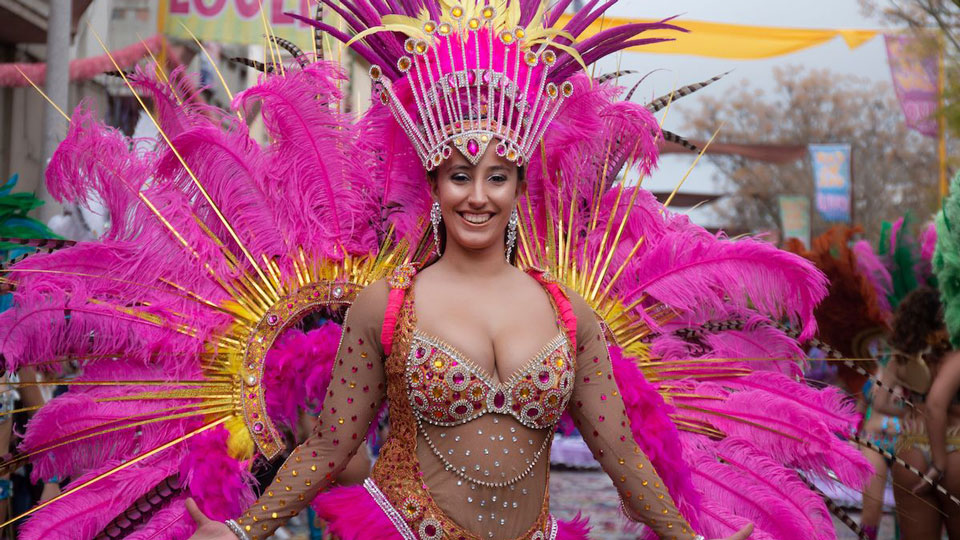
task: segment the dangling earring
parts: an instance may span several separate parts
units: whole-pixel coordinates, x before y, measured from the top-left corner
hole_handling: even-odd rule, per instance
[[[517,233],[517,229],[519,221],[518,209],[514,208],[511,213],[508,224],[507,232],[506,253],[506,258],[507,262],[510,262],[512,253],[516,243]]]
[[[435,250],[438,257],[441,256],[440,246],[439,227],[442,218],[441,209],[438,201],[434,201],[431,208],[430,215],[430,219],[433,231],[433,235],[435,246]]]

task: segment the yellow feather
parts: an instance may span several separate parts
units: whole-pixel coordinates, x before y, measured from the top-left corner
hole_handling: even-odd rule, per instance
[[[520,5],[519,1],[513,0],[514,1],[509,1],[504,12],[504,21],[507,29],[512,29],[519,25],[519,22],[521,14]]]
[[[572,42],[575,41],[573,37],[570,33],[560,29],[553,28],[545,29],[541,28],[541,29],[532,30],[527,30],[527,39],[531,44],[535,42],[543,42],[550,45],[550,40],[543,41],[544,37],[552,38],[558,36],[568,39]]]
[[[357,34],[346,43],[347,47],[360,40],[370,35],[386,31],[399,32],[418,39],[427,40],[428,36],[417,26],[412,26],[405,24],[386,24],[367,29]]]
[[[235,459],[242,460],[250,459],[254,452],[254,443],[242,416],[236,415],[230,417],[224,424],[229,432],[227,444],[228,450],[228,454]]]
[[[425,17],[426,13],[423,13],[422,18],[410,17],[405,15],[393,14],[386,15],[382,17],[381,21],[383,25],[407,25],[416,28],[422,28],[422,25],[429,20]]]
[[[587,71],[587,67],[583,59],[579,53],[575,48],[569,46],[556,43],[550,43],[550,45],[566,52],[576,61],[580,64],[584,71]],[[546,38],[542,38],[534,41],[530,44],[537,43],[548,43],[550,40]]]

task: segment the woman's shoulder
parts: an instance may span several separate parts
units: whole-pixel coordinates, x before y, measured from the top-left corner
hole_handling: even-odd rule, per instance
[[[385,311],[388,306],[390,287],[386,278],[370,283],[358,292],[350,307],[351,315],[370,321],[371,324],[382,324]]]
[[[592,321],[596,319],[596,315],[594,311],[582,296],[574,289],[564,284],[560,284],[560,287],[568,301],[573,311],[577,318],[578,323]]]

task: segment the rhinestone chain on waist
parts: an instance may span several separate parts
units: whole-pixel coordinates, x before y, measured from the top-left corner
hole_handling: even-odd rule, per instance
[[[444,466],[445,469],[453,473],[460,478],[474,484],[490,488],[502,488],[513,484],[523,479],[533,470],[541,456],[547,447],[552,437],[548,434],[539,448],[534,454],[530,462],[524,470],[514,477],[500,482],[489,482],[484,480],[476,479],[466,474],[465,467],[459,469],[445,458],[430,437],[423,425],[419,415],[414,414],[420,432],[423,436],[431,450]]]

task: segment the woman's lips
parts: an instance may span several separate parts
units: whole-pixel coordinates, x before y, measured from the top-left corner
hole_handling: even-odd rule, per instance
[[[459,212],[459,214],[463,219],[469,223],[476,225],[481,225],[485,223],[492,219],[493,213],[481,213]]]

